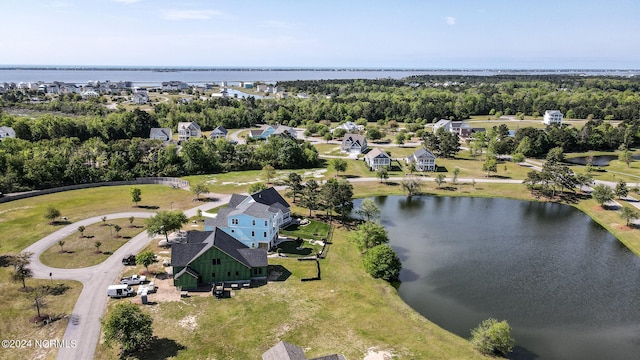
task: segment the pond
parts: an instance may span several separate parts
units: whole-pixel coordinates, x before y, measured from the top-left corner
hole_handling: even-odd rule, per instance
[[[608,166],[612,160],[618,160],[619,157],[616,155],[600,155],[598,156],[592,156],[591,158],[593,166]],[[588,163],[589,157],[581,157],[565,158],[565,162],[572,164],[581,165],[585,165]],[[632,155],[633,159],[636,160],[640,159],[640,155]]]
[[[512,327],[517,346],[510,359],[632,359],[640,355],[640,260],[613,236],[583,213],[567,205],[499,199],[450,197],[389,197],[374,198],[381,211],[381,221],[388,231],[392,245],[402,260],[401,284],[398,290],[405,302],[434,323],[464,338],[470,337],[470,330],[487,318],[506,319]]]

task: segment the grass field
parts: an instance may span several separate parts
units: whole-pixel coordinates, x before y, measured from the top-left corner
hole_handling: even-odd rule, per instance
[[[58,268],[81,268],[95,265],[105,260],[114,252],[133,237],[143,231],[143,219],[135,219],[133,225],[137,227],[130,227],[129,219],[115,219],[113,220],[107,220],[106,224],[117,225],[121,227],[120,233],[116,233],[115,229],[111,226],[105,226],[101,223],[87,226],[82,237],[79,232],[71,235],[64,239],[65,243],[62,249],[57,243],[45,251],[41,256],[41,260],[45,265]],[[99,254],[94,244],[97,240],[102,243]]]
[[[280,231],[281,235],[298,238],[316,240],[326,239],[328,235],[329,229],[329,225],[323,222],[318,221],[314,220],[310,220],[310,223],[307,225],[292,225]]]

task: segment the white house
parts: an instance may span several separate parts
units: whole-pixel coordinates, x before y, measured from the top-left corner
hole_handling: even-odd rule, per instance
[[[228,134],[228,130],[226,129],[222,126],[218,126],[211,132],[210,137],[212,139],[218,139],[220,138],[227,139]]]
[[[365,127],[356,125],[354,122],[349,121],[342,124],[331,130],[331,132],[333,132],[337,129],[343,129],[348,133],[357,133],[362,130],[365,129],[363,128]]]
[[[4,126],[0,126],[0,140],[4,139],[5,138],[15,138],[16,136],[14,129],[11,127]]]
[[[377,170],[383,167],[387,167],[387,168],[391,166],[391,157],[384,151],[378,148],[374,148],[368,153],[364,156],[364,160],[367,164],[371,170]]]
[[[284,135],[288,135],[294,138],[297,138],[297,134],[294,128],[282,125],[280,125],[274,128],[273,126],[269,125],[265,125],[258,130],[250,130],[249,136],[253,138],[266,139],[273,135],[278,135],[282,136]]]
[[[543,118],[543,123],[546,125],[556,124],[560,125],[562,124],[563,114],[558,110],[546,110],[544,115]]]
[[[131,100],[133,103],[141,105],[146,104],[149,102],[149,96],[146,90],[140,89],[134,93]]]
[[[341,151],[349,153],[355,153],[359,154],[364,152],[367,148],[367,141],[365,135],[350,134],[346,134],[343,140],[341,147]]]
[[[184,141],[190,138],[195,137],[201,137],[201,128],[197,123],[193,122],[178,122],[178,133],[179,141]]]
[[[169,142],[172,138],[172,132],[170,128],[152,128],[150,131],[150,139],[155,140],[160,140],[164,142]]]
[[[448,132],[457,134],[461,137],[469,137],[472,133],[473,129],[470,125],[463,121],[453,121],[445,119],[441,119],[433,125],[434,133],[439,129],[443,128]]]
[[[436,168],[436,162],[435,164],[436,157],[430,152],[423,148],[421,148],[405,159],[407,164],[414,163],[416,170],[421,171],[434,171]]]

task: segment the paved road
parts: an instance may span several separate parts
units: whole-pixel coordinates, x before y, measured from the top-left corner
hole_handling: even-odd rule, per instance
[[[105,261],[97,265],[79,269],[62,269],[48,267],[41,263],[40,256],[46,249],[54,245],[57,241],[77,232],[77,228],[81,225],[86,226],[101,222],[101,217],[106,215],[108,219],[127,218],[131,217],[146,218],[153,216],[152,212],[125,212],[114,214],[108,214],[85,219],[67,226],[45,237],[24,250],[35,253],[31,263],[31,268],[36,278],[50,278],[58,280],[76,280],[82,282],[83,289],[74,308],[63,338],[64,342],[69,343],[74,339],[77,344],[77,348],[62,348],[58,350],[57,360],[78,359],[93,359],[100,334],[100,319],[104,313],[108,298],[105,293],[105,289],[116,280],[123,268],[121,259],[128,254],[138,252],[153,239],[144,232],[140,233],[117,250]],[[210,194],[217,199],[185,211],[187,217],[196,216],[198,208],[204,211],[228,203],[230,195]]]

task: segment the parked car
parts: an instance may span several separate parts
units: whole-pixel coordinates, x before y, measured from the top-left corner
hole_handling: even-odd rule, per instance
[[[123,265],[131,266],[136,265],[136,259],[135,255],[131,254],[121,260]]]
[[[144,283],[146,280],[146,276],[140,276],[135,274],[131,276],[123,278],[120,281],[121,284],[132,285],[138,285]]]
[[[117,285],[110,285],[107,290],[107,295],[112,298],[117,298],[133,296],[135,295],[135,291],[134,290],[131,286],[124,284],[121,284]]]

